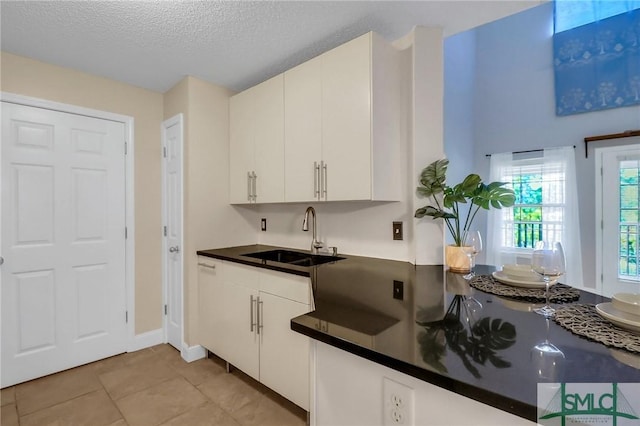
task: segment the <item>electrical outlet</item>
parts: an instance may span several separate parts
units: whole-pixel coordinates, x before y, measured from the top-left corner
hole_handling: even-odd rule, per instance
[[[404,425],[409,426],[414,425],[414,390],[406,385],[397,382],[386,377],[383,377],[383,426],[389,426]]]
[[[265,218],[261,218],[261,229],[262,231],[266,231],[267,229],[267,219]]]
[[[403,222],[393,222],[392,226],[393,230],[393,240],[403,240]]]

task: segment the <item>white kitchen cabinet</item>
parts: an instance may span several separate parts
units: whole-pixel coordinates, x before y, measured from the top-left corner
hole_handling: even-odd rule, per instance
[[[286,202],[304,202],[319,199],[320,194],[319,179],[319,169],[322,156],[322,55],[304,63],[284,73],[285,89],[285,198]]]
[[[401,137],[401,95],[399,52],[375,33],[368,33],[284,73],[285,135],[285,200],[292,202],[320,200],[332,201],[353,200],[377,200],[392,201],[401,199],[400,165]]]
[[[199,256],[198,259],[199,315],[198,322],[200,331],[206,330],[206,333],[199,332],[199,339],[202,345],[212,351],[221,354],[225,353],[223,336],[225,332],[222,322],[213,317],[209,312],[221,312],[224,308],[224,295],[222,285],[222,261],[217,260],[206,257]]]
[[[311,292],[309,278],[201,257],[199,259],[199,325],[200,343],[207,349],[304,409],[309,410],[309,338],[294,332],[290,329],[290,319],[311,311]],[[215,264],[215,269],[210,269],[209,264]]]
[[[385,393],[384,388],[388,380],[407,387],[412,395],[410,405],[406,408],[413,414],[402,424],[445,426],[466,426],[470,425],[501,426],[536,426],[533,422],[453,392],[428,382],[416,378],[321,342],[313,341],[312,348],[315,359],[315,399],[313,403],[311,424],[319,426],[350,425],[383,425],[401,423],[384,416],[385,406],[390,407],[384,398]]]
[[[260,323],[262,327],[260,337],[260,381],[267,386],[307,410],[309,409],[309,353],[310,343],[308,337],[290,330],[290,319],[310,312],[309,304],[301,303],[260,291]]]
[[[230,101],[230,203],[235,204],[284,202],[284,120],[283,75],[279,75],[232,97]]]

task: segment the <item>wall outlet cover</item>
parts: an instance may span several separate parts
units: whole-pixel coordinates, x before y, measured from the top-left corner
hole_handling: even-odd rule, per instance
[[[383,426],[407,425],[406,426],[414,425],[414,389],[384,376],[383,381]]]
[[[266,231],[267,229],[267,219],[265,218],[261,218],[261,229],[262,231]]]

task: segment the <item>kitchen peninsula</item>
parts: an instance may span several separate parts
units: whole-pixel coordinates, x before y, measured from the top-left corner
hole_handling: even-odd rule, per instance
[[[444,272],[441,266],[417,266],[404,262],[345,255],[343,260],[312,267],[304,267],[246,257],[242,254],[278,249],[276,247],[257,245],[200,251],[197,255],[308,277],[312,285],[314,309],[310,312],[291,319],[291,329],[315,340],[315,366],[311,365],[312,375],[311,412],[317,424],[329,424],[337,417],[347,422],[353,418],[347,410],[357,411],[360,424],[381,423],[383,376],[414,389],[417,383],[428,387],[426,396],[416,388],[415,407],[416,424],[425,424],[417,419],[446,415],[454,425],[466,421],[481,424],[485,415],[490,416],[483,421],[495,424],[537,420],[537,383],[640,383],[640,355],[608,347],[577,336],[531,311],[532,304],[499,297],[470,288],[461,275]],[[552,365],[536,365],[531,353],[533,347],[546,339],[562,350],[563,358]],[[493,346],[474,340],[472,344],[459,340],[470,337],[472,327],[482,323],[497,329],[496,339],[507,340],[508,344]],[[447,408],[436,413],[423,413],[430,402],[439,400],[434,390],[449,401]],[[581,291],[579,303],[599,303],[607,299]],[[363,371],[375,371],[370,383],[359,382]],[[323,413],[323,400],[332,399],[331,414]],[[458,319],[452,322],[441,322],[447,312]],[[470,404],[471,412],[458,402],[464,400]],[[475,400],[490,407],[474,407]],[[330,366],[322,359],[326,354],[331,360]],[[363,409],[375,397],[375,404]],[[345,366],[336,361],[344,358]]]

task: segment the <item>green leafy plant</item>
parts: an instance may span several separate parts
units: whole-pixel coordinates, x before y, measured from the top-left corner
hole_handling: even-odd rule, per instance
[[[448,159],[440,159],[430,164],[422,170],[420,177],[420,184],[417,188],[418,197],[430,198],[432,203],[416,210],[414,217],[419,218],[430,216],[434,219],[443,219],[453,239],[456,246],[462,246],[475,217],[480,208],[488,210],[492,207],[499,209],[513,206],[515,202],[515,195],[513,190],[503,187],[507,183],[499,182],[484,184],[480,176],[476,174],[470,174],[461,182],[452,187],[446,184],[446,171],[449,163]],[[468,204],[465,215],[461,216],[465,209],[461,204]]]

